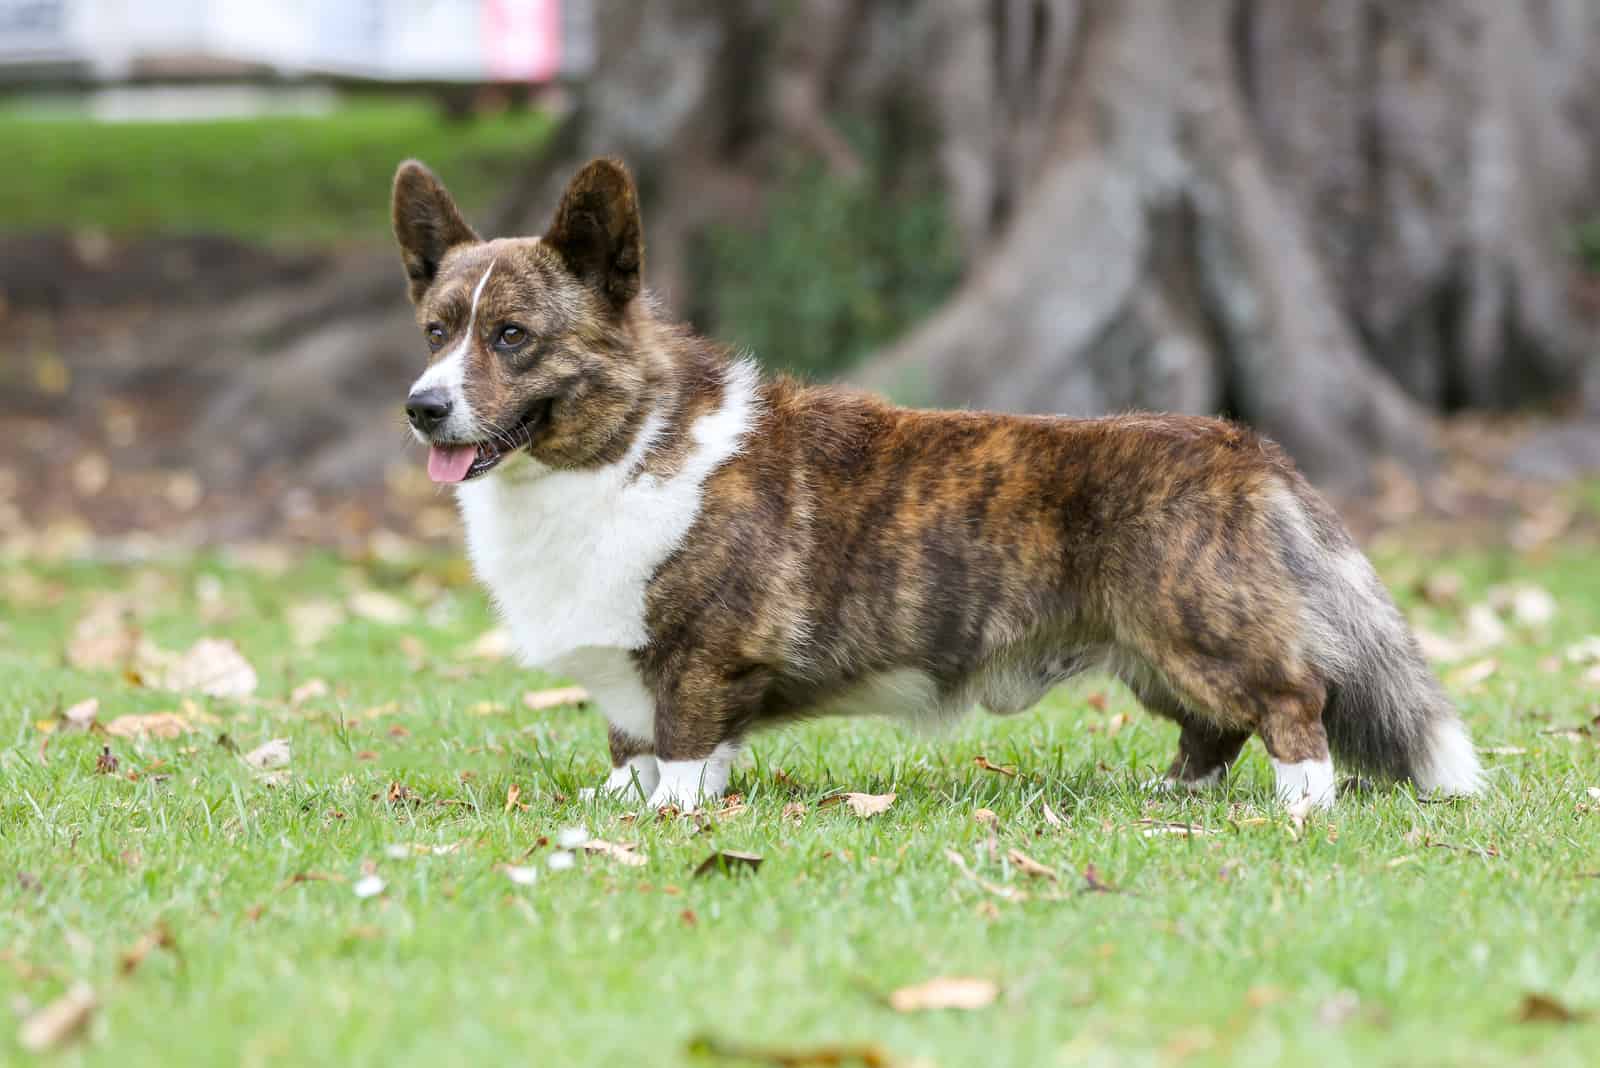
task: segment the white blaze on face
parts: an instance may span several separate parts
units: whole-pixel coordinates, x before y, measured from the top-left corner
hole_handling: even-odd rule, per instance
[[[464,392],[466,360],[475,336],[475,322],[481,295],[497,261],[492,261],[473,290],[468,322],[457,344],[425,371],[414,383],[409,392],[413,395],[424,390],[438,388],[444,390],[451,405],[451,414],[437,430],[435,436],[446,441],[471,442],[482,432],[476,414],[470,411]],[[419,432],[413,431],[421,441],[428,443]]]

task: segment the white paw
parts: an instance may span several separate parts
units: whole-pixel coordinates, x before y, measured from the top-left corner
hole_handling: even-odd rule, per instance
[[[648,803],[651,808],[674,807],[684,812],[696,811],[701,802],[719,799],[726,790],[730,767],[737,748],[727,742],[717,747],[707,760],[658,761],[659,782],[651,793]]]
[[[1319,760],[1309,760],[1290,764],[1273,760],[1277,797],[1283,803],[1292,807],[1308,803],[1310,808],[1331,809],[1337,794],[1333,766],[1330,759]]]
[[[598,795],[608,794],[624,798],[631,797],[649,797],[658,786],[660,775],[657,762],[653,756],[631,756],[623,766],[612,768],[604,782],[597,788],[585,788],[580,791],[580,798],[590,799]]]

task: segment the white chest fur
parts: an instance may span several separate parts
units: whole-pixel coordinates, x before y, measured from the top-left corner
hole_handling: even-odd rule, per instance
[[[638,471],[661,427],[655,417],[646,421],[627,456],[614,465],[587,471],[556,471],[524,459],[478,482],[462,484],[457,493],[474,569],[489,590],[521,656],[530,664],[548,666],[596,688],[596,698],[610,719],[603,691],[637,687],[625,654],[646,644],[645,595],[651,575],[682,542],[699,513],[705,478],[737,452],[754,416],[756,375],[751,365],[732,364],[721,404],[691,426],[692,448],[678,469],[665,479]],[[618,718],[637,721],[638,714],[617,709]],[[617,723],[634,734],[640,725]]]

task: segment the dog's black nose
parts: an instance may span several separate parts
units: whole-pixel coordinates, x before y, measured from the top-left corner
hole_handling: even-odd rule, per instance
[[[426,433],[434,429],[448,417],[452,406],[450,400],[443,389],[431,388],[412,394],[408,397],[405,409],[411,425],[419,431]]]

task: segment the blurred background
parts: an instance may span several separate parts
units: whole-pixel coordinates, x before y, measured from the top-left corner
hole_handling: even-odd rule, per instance
[[[0,0],[0,408],[0,555],[148,554],[226,542],[287,538],[347,548],[454,536],[452,503],[429,485],[400,421],[400,399],[423,359],[388,230],[389,176],[404,156],[427,160],[484,234],[540,233],[563,180],[592,154],[621,155],[639,176],[647,216],[647,279],[674,313],[781,370],[879,388],[906,402],[1090,415],[1139,407],[1228,414],[1276,436],[1364,529],[1405,522],[1532,543],[1561,536],[1580,514],[1560,491],[1600,466],[1600,7],[1592,0],[1148,0],[287,0],[269,5],[239,0]]]

